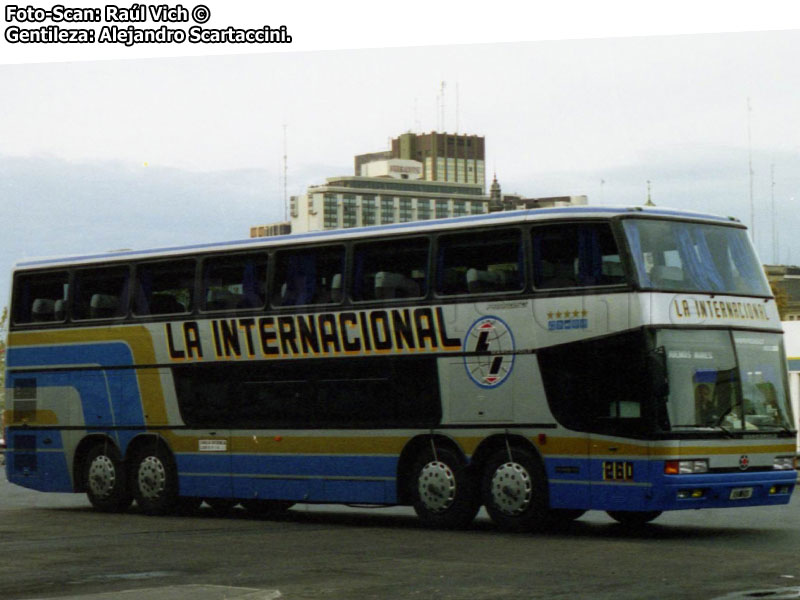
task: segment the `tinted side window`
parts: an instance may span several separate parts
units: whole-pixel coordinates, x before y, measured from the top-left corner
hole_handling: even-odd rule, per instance
[[[646,432],[648,412],[652,403],[649,399],[646,357],[646,340],[642,332],[620,334],[600,339],[565,344],[539,350],[538,359],[549,406],[556,419],[564,426],[579,431],[614,434],[633,434]]]
[[[74,287],[74,297],[72,303],[72,317],[79,320],[86,319],[113,318],[124,317],[127,313],[130,275],[130,268],[125,267],[115,267],[84,269],[77,270],[75,274]]]
[[[173,314],[191,312],[193,305],[195,270],[195,260],[177,260],[154,263],[146,263],[138,265],[136,271],[136,283],[134,295],[134,312],[138,315],[152,315]]]
[[[352,295],[354,300],[361,301],[425,297],[427,290],[428,250],[429,244],[427,238],[414,238],[410,239],[356,245],[354,255],[354,271]]]
[[[66,302],[68,290],[68,272],[51,272],[49,273],[20,274],[15,277],[13,296],[12,317],[12,323],[21,324],[47,322],[59,322],[65,319]]]
[[[605,285],[624,284],[626,280],[618,249],[609,225],[605,223],[592,223],[590,224],[571,224],[537,227],[532,230],[534,285],[540,289],[549,289]]]
[[[439,239],[437,261],[437,293],[444,295],[489,293],[517,291],[521,290],[524,284],[523,255],[520,230],[496,230],[493,231],[443,236]]]
[[[264,428],[276,427],[297,428],[374,428],[429,427],[437,425],[441,419],[441,406],[435,359],[414,357],[394,360],[390,358],[356,358],[345,360],[314,359],[314,368],[309,368],[307,361],[295,361],[201,364],[178,366],[172,369],[182,418],[191,427]]]
[[[300,250],[280,251],[276,253],[276,265],[271,294],[273,306],[293,306],[338,303],[342,298],[342,281],[344,269],[344,247],[334,246]]]
[[[203,309],[208,310],[231,310],[260,308],[264,306],[266,299],[267,254],[248,254],[206,259],[203,265]]]

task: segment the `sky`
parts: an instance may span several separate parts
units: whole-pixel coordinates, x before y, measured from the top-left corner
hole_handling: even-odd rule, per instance
[[[286,155],[286,190],[294,196],[332,176],[353,174],[353,155],[387,149],[390,139],[404,132],[455,131],[486,136],[488,185],[495,172],[504,192],[533,197],[586,194],[591,205],[632,205],[645,203],[648,190],[657,205],[731,215],[751,226],[751,180],[756,244],[764,262],[800,264],[800,122],[798,111],[800,92],[800,21],[779,19],[772,31],[736,31],[703,33],[686,25],[667,32],[607,36],[570,31],[560,40],[534,32],[529,40],[501,35],[475,44],[428,34],[376,48],[372,37],[342,47],[338,34],[316,49],[299,43],[295,50],[208,55],[117,58],[32,60],[15,48],[0,59],[0,202],[5,226],[0,237],[0,273],[9,274],[15,261],[26,258],[130,248],[140,249],[247,237],[251,226],[284,219],[284,148]],[[7,303],[11,277],[0,275],[0,307]],[[296,17],[291,29],[299,40],[310,17]],[[340,17],[344,33],[348,32],[346,15]]]

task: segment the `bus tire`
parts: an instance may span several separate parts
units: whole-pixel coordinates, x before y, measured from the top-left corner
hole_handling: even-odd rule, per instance
[[[128,488],[124,467],[119,453],[111,443],[102,443],[91,448],[86,457],[84,465],[84,478],[87,496],[94,509],[104,512],[123,512],[132,504],[133,497]]]
[[[480,507],[479,497],[472,475],[465,462],[453,451],[446,448],[437,448],[435,456],[431,449],[423,451],[418,457],[412,470],[412,482],[411,490],[415,512],[424,524],[433,527],[449,529],[464,528],[472,522]]]
[[[607,511],[607,514],[613,519],[622,525],[629,527],[640,527],[652,521],[662,514],[662,511]]]
[[[481,485],[482,499],[488,513],[494,523],[501,529],[507,531],[530,531],[545,528],[550,522],[550,512],[544,471],[539,460],[528,451],[520,448],[513,448],[509,457],[509,450],[504,448],[494,453],[487,462],[484,469]]]
[[[177,470],[170,454],[160,444],[156,446],[142,449],[137,455],[134,461],[134,467],[131,473],[133,493],[138,506],[148,515],[162,515],[173,511],[178,503],[178,487]]]

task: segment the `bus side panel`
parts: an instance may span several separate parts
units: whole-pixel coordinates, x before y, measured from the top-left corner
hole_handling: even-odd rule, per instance
[[[240,498],[270,498],[300,501],[390,503],[396,502],[396,488],[397,456],[381,454],[353,453],[354,448],[344,448],[337,437],[287,437],[285,445],[283,435],[259,438],[235,438],[234,445],[237,451],[232,455],[233,481],[233,496]],[[352,438],[344,445],[364,446],[364,453],[371,444],[369,439]],[[275,451],[267,454],[256,450],[256,445]],[[376,449],[387,445],[376,439]]]
[[[60,492],[73,492],[73,487],[60,433],[56,430],[18,429],[14,428],[8,431],[6,459],[6,471],[8,482],[39,491]]]
[[[214,498],[232,498],[230,465],[231,459],[227,453],[176,453],[175,457],[178,471],[180,495],[185,496],[190,496]]]

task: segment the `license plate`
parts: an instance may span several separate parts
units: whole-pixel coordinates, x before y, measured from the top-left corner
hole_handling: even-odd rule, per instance
[[[736,488],[732,489],[729,496],[730,500],[735,500],[748,499],[752,497],[753,493],[753,488],[750,487],[746,488]]]

